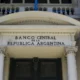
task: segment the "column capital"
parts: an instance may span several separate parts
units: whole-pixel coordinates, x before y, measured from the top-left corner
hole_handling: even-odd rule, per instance
[[[76,46],[66,46],[65,48],[66,54],[72,53],[76,53],[78,51],[78,47]]]
[[[6,50],[6,47],[0,47],[0,54],[5,54]]]

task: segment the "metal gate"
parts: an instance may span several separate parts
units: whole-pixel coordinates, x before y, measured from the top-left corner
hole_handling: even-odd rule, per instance
[[[62,72],[61,67],[61,59],[44,59],[34,58],[32,59],[11,59],[10,66],[10,73],[9,77],[10,75],[9,80],[62,80],[62,74],[61,70]]]

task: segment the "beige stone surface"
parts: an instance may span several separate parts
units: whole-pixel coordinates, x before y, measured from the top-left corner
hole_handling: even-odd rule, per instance
[[[80,80],[80,46],[79,49],[77,50],[79,50],[77,54],[76,53],[76,57],[77,67],[78,79],[79,80]]]

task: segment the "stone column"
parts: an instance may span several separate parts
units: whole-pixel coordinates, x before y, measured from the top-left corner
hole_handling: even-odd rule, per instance
[[[25,0],[23,0],[23,4],[25,4]]]
[[[67,61],[68,75],[68,80],[77,80],[77,71],[76,64],[76,60],[75,56],[77,51],[77,47],[76,47],[70,46],[72,47],[66,47],[66,51]]]
[[[10,4],[12,4],[13,0],[10,0]]]
[[[4,63],[4,56],[3,51],[0,47],[0,80],[3,80],[3,75]]]

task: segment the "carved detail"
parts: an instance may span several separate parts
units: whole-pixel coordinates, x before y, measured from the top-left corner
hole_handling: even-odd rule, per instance
[[[71,52],[72,53],[76,53],[78,51],[78,47],[76,46],[69,46],[65,47],[66,54],[69,54]]]
[[[6,47],[0,47],[0,54],[3,53],[1,54],[5,54],[6,50]]]

